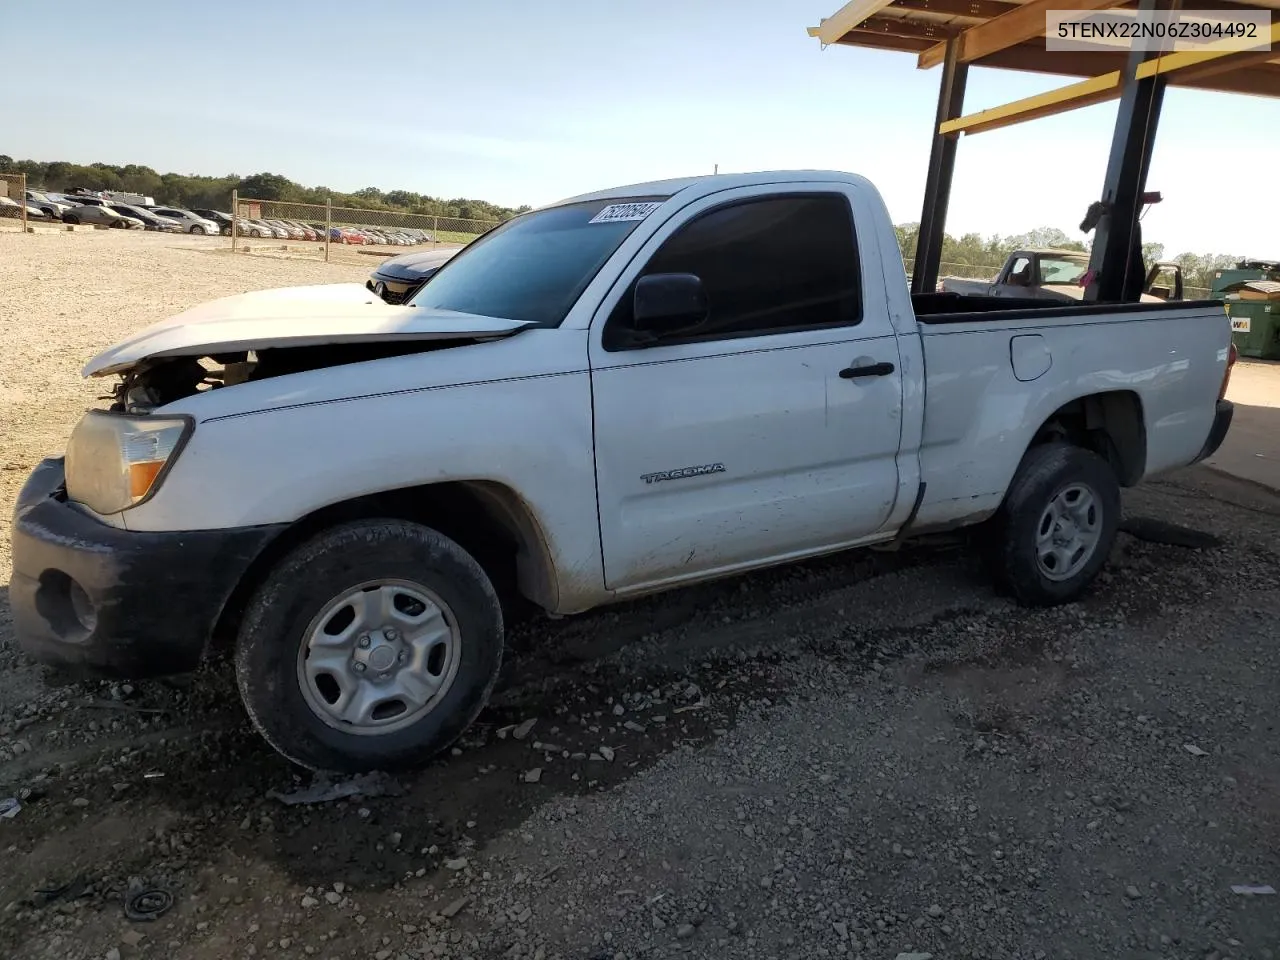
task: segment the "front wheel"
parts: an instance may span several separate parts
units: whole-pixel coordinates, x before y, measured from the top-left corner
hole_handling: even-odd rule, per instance
[[[205,235],[206,231],[205,228],[199,225],[193,225],[190,232],[194,235]]]
[[[988,529],[988,559],[996,582],[1026,606],[1050,606],[1074,601],[1087,590],[1106,562],[1116,538],[1121,510],[1121,495],[1119,481],[1109,463],[1091,451],[1064,443],[1054,443],[1032,448],[1024,457],[1003,505]]]
[[[235,659],[238,687],[251,720],[272,746],[293,761],[310,769],[349,773],[421,765],[459,738],[487,702],[501,663],[504,630],[500,604],[492,584],[477,562],[454,541],[427,527],[405,521],[379,520],[337,526],[297,548],[276,567],[250,603],[238,636]]]

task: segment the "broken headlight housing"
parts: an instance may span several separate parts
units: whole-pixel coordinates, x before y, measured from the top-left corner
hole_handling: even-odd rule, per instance
[[[194,429],[194,420],[184,416],[130,416],[91,410],[79,422],[73,432],[66,451],[66,480],[68,497],[101,515],[114,514],[142,503],[155,493]]]

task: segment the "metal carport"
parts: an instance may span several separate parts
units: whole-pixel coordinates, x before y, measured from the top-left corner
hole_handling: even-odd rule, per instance
[[[958,138],[1114,99],[1119,102],[1091,256],[1092,280],[1085,299],[1100,301],[1136,300],[1143,278],[1128,269],[1166,85],[1280,98],[1280,19],[1271,14],[1270,50],[1229,52],[1217,49],[1180,52],[1129,51],[1065,52],[1045,50],[1046,12],[1053,10],[1093,11],[1106,9],[1177,10],[1178,0],[1029,0],[852,0],[808,32],[822,43],[916,53],[918,69],[941,66],[940,89],[912,280],[912,292],[931,291],[936,285]],[[1086,78],[1063,87],[997,107],[965,115],[963,105],[968,69],[972,65]],[[1194,10],[1280,10],[1280,0],[1188,0]]]

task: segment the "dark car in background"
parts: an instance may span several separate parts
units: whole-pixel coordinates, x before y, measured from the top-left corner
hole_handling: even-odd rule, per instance
[[[230,235],[232,221],[231,214],[220,211],[209,209],[197,209],[193,208],[192,212],[218,225],[223,235]],[[242,236],[245,231],[241,230]]]
[[[402,304],[414,296],[422,285],[462,248],[458,247],[410,253],[388,259],[380,264],[372,273],[366,284],[367,288],[386,302],[395,305]]]
[[[116,203],[109,208],[125,216],[141,221],[145,229],[154,232],[179,232],[180,228],[179,223],[169,218],[160,216],[147,209],[131,205]]]

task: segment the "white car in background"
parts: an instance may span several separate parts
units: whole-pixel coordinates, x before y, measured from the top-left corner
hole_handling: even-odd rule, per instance
[[[150,212],[155,216],[171,219],[178,223],[180,232],[200,235],[201,234],[215,236],[221,233],[221,226],[213,221],[200,216],[193,212],[178,208],[158,207],[150,207]]]

